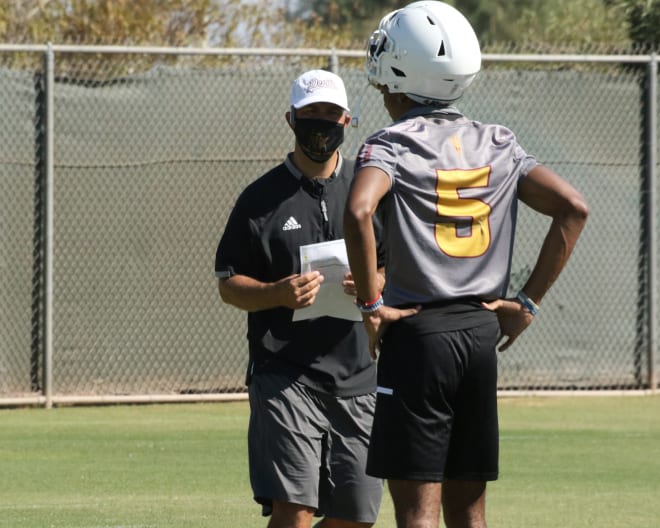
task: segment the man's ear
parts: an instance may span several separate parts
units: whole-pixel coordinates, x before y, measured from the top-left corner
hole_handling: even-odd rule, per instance
[[[293,116],[292,112],[288,111],[285,114],[286,121],[289,126],[293,129],[295,121],[295,119]]]
[[[347,114],[345,117],[344,126],[347,127],[350,125],[352,118],[352,116]]]

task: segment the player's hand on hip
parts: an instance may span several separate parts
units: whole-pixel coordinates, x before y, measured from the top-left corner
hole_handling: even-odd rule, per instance
[[[387,328],[391,323],[416,314],[420,311],[421,307],[417,306],[412,308],[400,309],[386,306],[382,306],[378,310],[368,313],[363,313],[363,319],[367,333],[369,337],[369,347],[372,358],[376,359],[379,350],[382,337]]]
[[[500,340],[501,344],[498,348],[498,351],[503,351],[510,347],[519,335],[532,323],[534,316],[516,299],[498,299],[491,302],[483,302],[482,306],[487,309],[496,313],[500,328],[501,336]]]
[[[313,304],[318,293],[324,278],[319,271],[313,271],[308,273],[292,275],[279,280],[275,284],[277,294],[281,300],[279,304],[292,309],[297,309],[307,307]]]

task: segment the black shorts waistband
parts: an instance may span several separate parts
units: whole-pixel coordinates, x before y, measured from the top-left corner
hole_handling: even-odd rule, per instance
[[[424,303],[408,303],[396,306],[394,307],[402,309],[411,308],[417,306],[421,306],[422,311],[429,310],[437,310],[446,313],[453,313],[467,311],[471,311],[477,309],[483,309],[481,305],[483,301],[481,298],[475,297],[462,297],[452,299],[435,301]]]

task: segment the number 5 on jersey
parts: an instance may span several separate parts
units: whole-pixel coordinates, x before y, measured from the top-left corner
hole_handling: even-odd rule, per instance
[[[479,257],[485,253],[489,247],[491,238],[489,218],[492,208],[486,203],[478,199],[461,197],[461,191],[465,189],[472,189],[487,186],[490,174],[490,167],[467,170],[436,170],[437,182],[437,214],[446,220],[436,222],[435,231],[435,238],[440,249],[449,256],[461,258]],[[459,226],[468,228],[464,234],[459,232]]]

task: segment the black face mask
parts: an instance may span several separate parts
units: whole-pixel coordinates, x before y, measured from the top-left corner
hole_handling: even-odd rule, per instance
[[[295,119],[294,132],[298,142],[303,152],[312,160],[319,163],[327,161],[344,141],[344,125],[337,122],[311,118]]]

